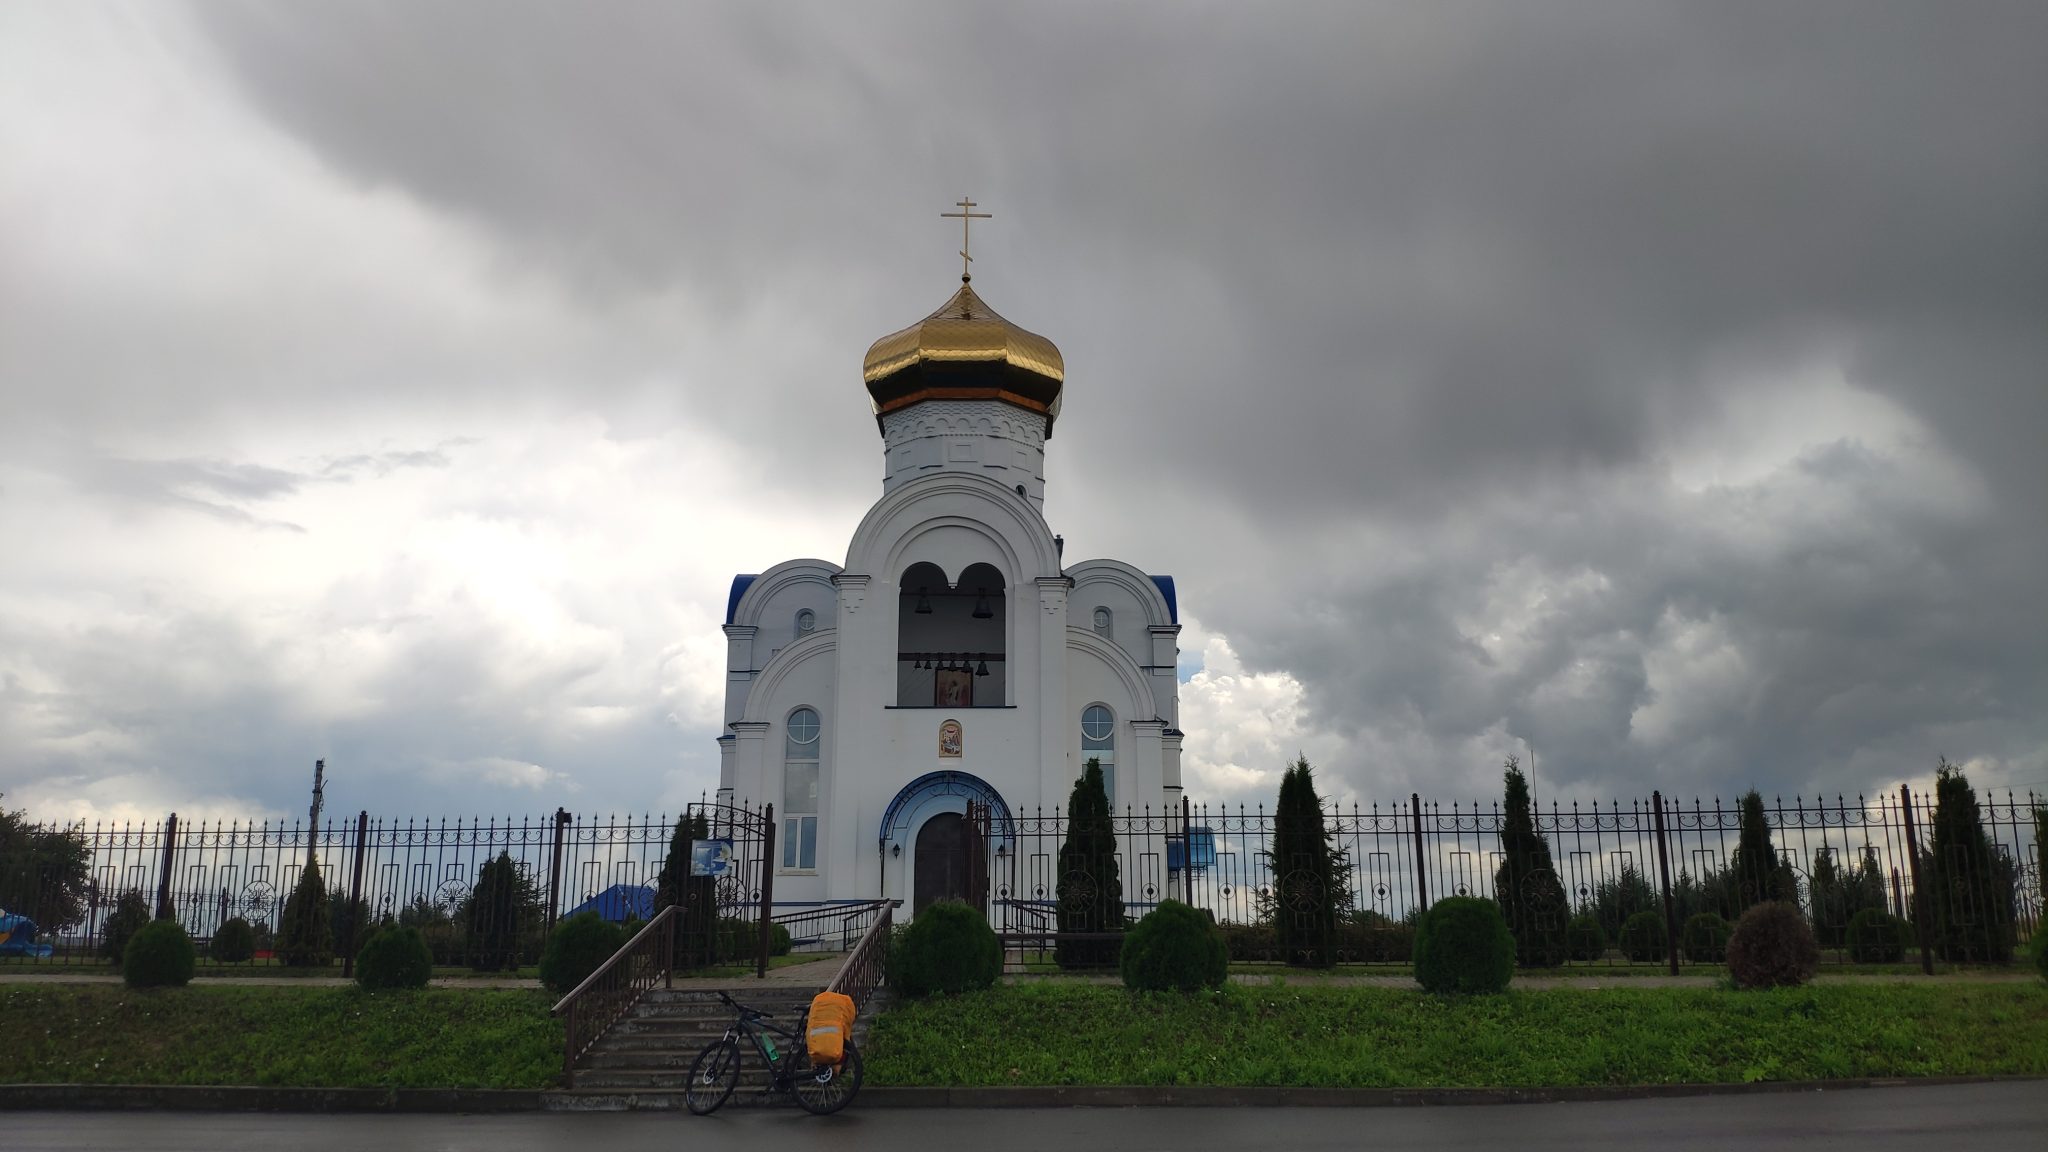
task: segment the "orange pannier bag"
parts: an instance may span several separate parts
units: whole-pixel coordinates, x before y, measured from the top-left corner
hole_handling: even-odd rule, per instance
[[[807,1040],[808,1053],[814,1065],[837,1065],[843,1060],[846,1043],[850,1037],[856,1011],[854,1001],[843,993],[823,992],[813,998],[809,1010]]]

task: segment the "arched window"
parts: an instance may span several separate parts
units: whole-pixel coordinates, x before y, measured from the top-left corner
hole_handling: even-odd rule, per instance
[[[791,713],[786,722],[782,837],[783,841],[782,868],[787,869],[815,869],[816,860],[819,784],[819,749],[821,745],[822,727],[816,710],[804,706]]]
[[[1096,633],[1106,638],[1111,637],[1112,627],[1112,613],[1107,607],[1097,607],[1093,613],[1093,628]]]
[[[797,636],[801,637],[812,633],[816,627],[816,615],[811,609],[803,609],[797,612],[795,619],[795,631]]]
[[[1116,800],[1115,777],[1115,719],[1111,710],[1099,703],[1085,708],[1081,720],[1082,737],[1081,750],[1081,761],[1084,768],[1089,759],[1098,761],[1103,775],[1105,790],[1112,807]]]

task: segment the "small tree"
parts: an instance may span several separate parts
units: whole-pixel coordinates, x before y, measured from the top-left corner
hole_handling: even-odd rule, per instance
[[[84,921],[92,902],[93,888],[90,877],[91,852],[79,828],[50,828],[29,824],[26,811],[9,812],[0,807],[0,909],[26,917],[46,931],[56,931]]]
[[[329,899],[315,860],[309,859],[284,907],[280,920],[278,951],[285,964],[294,967],[321,967],[332,962],[335,946]]]
[[[1566,930],[1569,913],[1564,890],[1557,876],[1547,843],[1536,830],[1527,781],[1515,757],[1510,756],[1504,765],[1505,807],[1500,836],[1504,859],[1494,875],[1495,894],[1516,943],[1517,961],[1523,967],[1555,967],[1567,958]]]
[[[1334,947],[1339,908],[1349,897],[1342,879],[1343,860],[1326,825],[1321,801],[1315,789],[1312,766],[1303,755],[1283,773],[1276,807],[1268,862],[1273,878],[1273,917],[1277,940],[1287,964],[1327,968],[1335,963]]]
[[[680,966],[689,967],[712,963],[720,934],[717,930],[716,877],[694,876],[690,873],[689,845],[710,838],[709,822],[702,812],[680,816],[672,834],[669,851],[657,879],[656,910],[679,906],[675,933],[676,961]]]
[[[1773,846],[1770,828],[1760,793],[1753,789],[1742,797],[1740,805],[1740,825],[1738,845],[1731,859],[1740,911],[1760,902],[1779,901],[1796,904],[1798,899],[1796,879],[1790,866],[1780,858]]]
[[[467,906],[469,961],[475,971],[497,971],[518,968],[522,930],[533,922],[541,910],[537,891],[506,851],[483,864]]]
[[[1953,962],[1967,961],[2009,963],[2013,954],[2015,917],[2010,889],[1989,840],[1983,828],[1978,798],[1963,773],[1944,759],[1938,763],[1931,849],[1934,937],[1945,958]]]
[[[1824,848],[1816,852],[1809,882],[1809,909],[1816,937],[1823,948],[1839,949],[1845,946],[1848,926],[1858,913],[1871,908],[1883,909],[1886,903],[1883,879],[1873,854],[1865,854],[1854,868],[1845,871],[1839,866],[1835,849]]]
[[[1059,851],[1056,919],[1059,933],[1121,932],[1124,928],[1123,892],[1108,799],[1099,760],[1091,757],[1070,795],[1066,838]],[[1117,942],[1059,940],[1055,948],[1056,959],[1061,967],[1103,967],[1117,962]]]
[[[1657,895],[1640,870],[1631,863],[1624,863],[1615,874],[1603,877],[1595,883],[1592,902],[1594,915],[1610,940],[1619,939],[1624,924],[1640,913],[1662,909]]]
[[[153,920],[149,902],[139,890],[131,889],[120,894],[101,928],[100,951],[117,967],[122,965],[128,943],[138,931]]]

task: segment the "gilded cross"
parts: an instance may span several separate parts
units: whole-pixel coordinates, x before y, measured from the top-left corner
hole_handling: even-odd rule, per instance
[[[976,203],[969,198],[964,198],[955,205],[962,210],[952,213],[941,213],[942,218],[961,218],[963,223],[963,246],[959,253],[963,260],[963,284],[972,281],[969,267],[972,258],[969,254],[969,230],[972,219],[991,219],[993,214],[975,212]]]

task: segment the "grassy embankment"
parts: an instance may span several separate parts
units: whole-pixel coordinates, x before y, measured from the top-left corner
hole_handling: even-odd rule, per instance
[[[1992,1074],[2048,1074],[2048,986],[1930,982],[1924,985],[1832,986],[1762,992],[1674,988],[1549,989],[1451,1000],[1399,989],[1235,986],[1207,996],[1133,995],[1115,986],[1033,982],[902,1006],[876,1019],[866,1054],[869,1083],[903,1085],[1269,1085],[1399,1087],[1612,1085]]]
[[[548,1016],[552,995],[526,990],[444,989],[370,994],[354,988],[196,986],[144,992],[106,985],[0,985],[0,1082],[443,1088],[539,1088],[561,1070],[562,1025]]]

